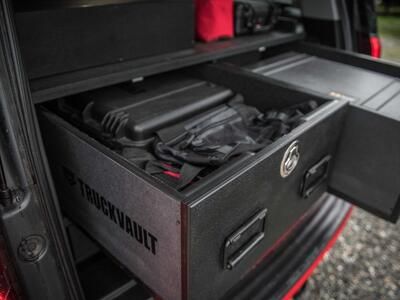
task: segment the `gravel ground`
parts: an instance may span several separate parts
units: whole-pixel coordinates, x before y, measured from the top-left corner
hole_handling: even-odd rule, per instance
[[[327,255],[309,280],[306,288],[299,299],[303,300],[324,299],[333,299],[392,300],[400,300],[400,223],[393,225],[379,219],[359,209],[355,209],[347,226],[335,245]]]

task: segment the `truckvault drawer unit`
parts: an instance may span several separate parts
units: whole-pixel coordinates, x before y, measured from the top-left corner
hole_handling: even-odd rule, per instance
[[[77,97],[78,103],[91,108],[83,111],[87,120],[103,119],[105,110],[116,112],[125,111],[132,116],[153,101],[161,113],[153,120],[150,113],[129,128],[154,128],[161,125],[166,116],[183,119],[182,111],[199,114],[210,107],[219,105],[234,93],[242,94],[246,103],[262,111],[272,108],[282,108],[313,99],[320,106],[302,118],[302,122],[290,132],[258,152],[245,155],[229,162],[202,179],[191,188],[179,191],[151,176],[136,164],[110,148],[72,119],[67,122],[50,110],[43,109],[40,117],[43,129],[46,133],[45,142],[62,207],[70,218],[82,227],[127,268],[164,299],[219,299],[248,272],[267,249],[271,247],[284,232],[310,208],[326,189],[330,159],[334,156],[345,114],[346,101],[327,99],[300,92],[244,74],[221,76],[217,85],[193,78],[168,73],[165,77],[176,78],[167,83],[160,77],[144,79],[143,86],[148,82],[149,89],[144,88],[141,93],[130,94],[132,104],[127,106],[125,96],[116,101],[111,98],[121,92],[121,87],[115,87],[109,92],[90,92]],[[168,99],[185,100],[190,94],[197,105],[185,104],[178,106]],[[60,102],[64,110],[76,108],[69,99]],[[206,69],[193,71],[194,76],[208,77]],[[95,101],[88,106],[87,96]],[[127,132],[133,139],[139,136]],[[139,139],[150,137],[144,134]]]
[[[181,121],[225,103],[232,94],[240,93],[248,104],[262,111],[272,108],[280,109],[311,100],[318,102],[318,108],[302,118],[300,125],[260,151],[240,157],[217,169],[187,189],[179,190],[148,174],[145,170],[105,143],[100,143],[99,138],[83,128],[73,116],[66,121],[51,109],[57,101],[64,112],[79,110],[79,106],[85,107],[82,115],[89,124],[115,124],[114,128],[120,128],[103,112],[110,111],[117,117],[129,100],[114,101],[112,96],[116,91],[133,93],[124,85],[112,87],[113,93],[93,91],[75,97],[80,104],[75,106],[69,99],[49,102],[48,108],[42,108],[40,116],[45,143],[62,206],[67,214],[96,240],[123,265],[135,274],[156,293],[166,299],[219,299],[265,257],[279,239],[313,204],[327,190],[385,219],[395,222],[399,218],[400,208],[399,186],[400,180],[400,117],[390,107],[398,108],[398,67],[334,50],[297,43],[260,52],[256,51],[229,58],[223,62],[202,65],[179,72],[144,78],[144,90],[139,83],[129,110],[134,119],[124,118],[130,125],[132,138],[140,140],[135,145],[147,149],[149,132],[175,122],[173,116],[180,116]],[[324,76],[314,76],[315,85],[296,84],[297,77],[273,78],[253,71],[246,66],[263,61],[263,68],[273,67],[280,64],[281,54],[289,50],[306,55],[305,62],[325,65]],[[336,72],[355,80],[354,90],[343,85],[343,79],[330,75]],[[159,118],[145,113],[141,119],[140,112],[153,102],[150,111],[162,113]],[[314,67],[300,74],[306,78],[312,78],[316,71]],[[290,75],[290,64],[276,68]],[[100,99],[91,104],[85,100],[87,95]],[[327,88],[329,80],[334,87],[333,91]],[[368,91],[360,89],[369,82]],[[169,99],[176,97],[180,106]],[[292,169],[288,177],[283,170]],[[195,88],[202,92],[191,93]],[[145,85],[153,86],[147,91]]]

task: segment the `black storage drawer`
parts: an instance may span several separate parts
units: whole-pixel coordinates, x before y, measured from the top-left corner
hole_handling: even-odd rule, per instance
[[[216,170],[190,189],[179,192],[153,177],[117,153],[47,109],[41,109],[40,118],[44,139],[61,204],[67,215],[84,229],[121,263],[164,299],[218,299],[237,283],[268,251],[287,230],[294,226],[326,190],[330,168],[329,161],[334,157],[347,108],[346,101],[313,95],[273,82],[268,82],[259,76],[239,69],[230,71],[218,66],[205,66],[198,69],[189,70],[190,76],[198,77],[243,95],[246,103],[261,110],[286,107],[312,99],[319,103],[319,107],[304,117],[303,122],[290,132],[256,153],[250,153]]]
[[[16,1],[16,26],[23,59],[29,78],[40,78],[93,67],[119,63],[130,60],[186,50],[193,47],[194,33],[194,0],[122,0],[117,1],[107,0],[83,0],[81,1]]]
[[[307,91],[316,95],[323,95],[348,101],[349,107],[338,150],[329,184],[330,191],[385,219],[396,222],[400,214],[400,66],[365,56],[305,43],[299,43],[276,48],[264,53],[254,53],[230,59],[228,68],[234,68],[233,64],[269,81],[278,81],[300,91]]]

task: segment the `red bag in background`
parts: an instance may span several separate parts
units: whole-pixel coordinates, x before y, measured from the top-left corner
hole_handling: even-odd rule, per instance
[[[216,40],[223,38],[232,38],[234,34],[233,31],[233,0],[196,0],[196,35],[198,40],[208,42]]]

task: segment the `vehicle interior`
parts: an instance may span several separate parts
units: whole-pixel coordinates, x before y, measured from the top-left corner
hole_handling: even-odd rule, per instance
[[[16,99],[11,109],[31,114],[32,119],[18,119],[32,131],[22,137],[35,149],[27,161],[38,155],[42,168],[33,166],[31,181],[47,187],[42,193],[43,200],[33,201],[29,205],[39,205],[51,242],[47,251],[52,258],[42,260],[40,266],[65,279],[64,285],[56,282],[46,290],[34,282],[25,285],[28,294],[40,293],[56,296],[62,290],[85,299],[252,299],[283,298],[325,246],[355,204],[393,223],[400,215],[399,162],[400,96],[399,66],[368,57],[377,54],[371,12],[358,1],[282,1],[268,1],[268,19],[251,30],[244,25],[246,9],[235,3],[236,28],[230,37],[209,38],[194,30],[197,26],[193,1],[131,0],[95,0],[31,1],[15,0],[2,4],[3,24],[8,33],[1,38],[14,47],[5,51],[14,68],[10,89]],[[249,126],[252,131],[243,137],[235,122],[251,114],[256,115]],[[200,135],[214,127],[228,142],[215,146],[213,138]],[[34,266],[20,263],[26,277],[36,274]],[[246,139],[245,147],[234,146],[228,136]],[[4,226],[11,230],[14,221],[10,213]],[[31,212],[26,223],[34,222],[35,215]],[[216,124],[211,118],[223,118]],[[256,13],[267,14],[261,7]]]

